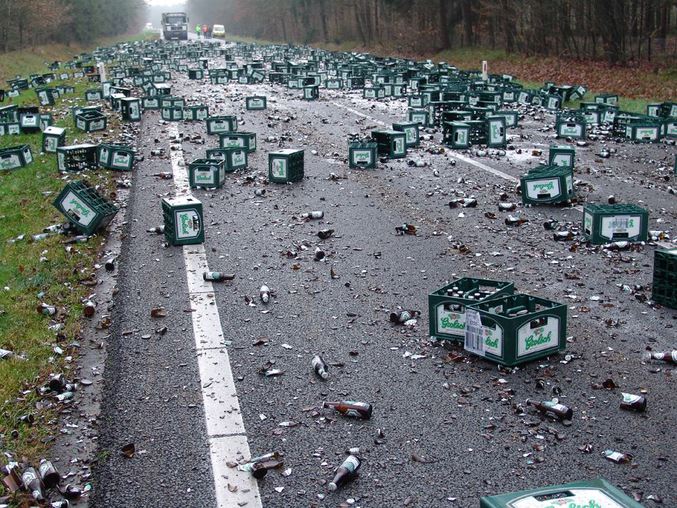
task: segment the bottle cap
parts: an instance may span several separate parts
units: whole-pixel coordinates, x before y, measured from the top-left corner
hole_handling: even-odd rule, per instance
[[[337,490],[337,486],[336,483],[332,482],[331,481],[328,485],[328,489],[331,491],[333,491]]]

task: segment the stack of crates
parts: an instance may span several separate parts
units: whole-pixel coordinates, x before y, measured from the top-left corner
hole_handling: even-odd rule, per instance
[[[63,146],[57,147],[56,151],[57,155],[57,163],[59,172],[76,171],[80,171],[90,169],[96,169],[98,165],[97,156],[98,145],[93,144],[81,144],[79,145]]]
[[[97,158],[99,166],[108,169],[122,171],[131,171],[134,163],[134,150],[130,147],[119,144],[107,143],[101,143],[97,149]]]
[[[524,204],[550,204],[566,202],[572,198],[574,193],[573,182],[573,168],[564,166],[546,165],[534,168],[520,178],[522,200]]]
[[[118,211],[117,207],[110,203],[85,181],[75,181],[67,184],[56,199],[53,204],[69,221],[77,230],[86,235],[91,235],[108,224]]]
[[[376,167],[376,163],[378,146],[375,142],[363,141],[351,141],[348,143],[349,161],[349,167],[351,168],[372,169]]]
[[[189,196],[180,196],[173,198],[164,198],[162,201],[162,207],[164,223],[164,232],[167,243],[174,246],[183,245],[198,244],[203,243],[205,238],[203,224],[203,206],[201,202],[193,197]]]
[[[269,181],[275,183],[285,183],[298,181],[303,179],[304,175],[304,149],[285,149],[269,153]]]
[[[511,367],[560,352],[566,348],[567,306],[546,299],[524,294],[515,294],[491,299],[466,307],[464,348],[470,352],[507,367]]]
[[[52,126],[48,126],[43,130],[42,149],[45,153],[56,153],[58,147],[65,145],[66,135],[66,130],[63,128]]]
[[[583,211],[583,236],[593,244],[602,244],[619,241],[642,242],[648,240],[648,211],[636,205],[630,204],[618,204],[608,205],[586,204]]]
[[[402,158],[406,156],[406,133],[393,130],[376,130],[371,132],[371,137],[377,145],[378,154],[391,159]]]
[[[11,170],[20,168],[30,164],[33,160],[31,149],[28,145],[19,145],[21,146],[16,146],[0,149],[0,170]]]
[[[465,307],[494,298],[514,294],[514,284],[510,282],[473,278],[461,278],[431,293],[428,297],[429,331],[431,337],[438,340],[449,340],[463,343],[465,335]]]
[[[191,188],[197,188],[199,187],[213,189],[222,187],[225,181],[224,159],[206,158],[208,159],[197,159],[189,164],[189,183]]]
[[[652,292],[652,299],[656,302],[664,306],[677,309],[677,249],[657,249],[654,255],[654,266]]]

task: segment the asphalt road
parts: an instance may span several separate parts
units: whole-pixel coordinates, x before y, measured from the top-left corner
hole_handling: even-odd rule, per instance
[[[497,206],[501,192],[520,202],[511,182],[458,159],[452,166],[453,152],[432,155],[442,136],[437,131],[404,159],[380,164],[376,170],[354,171],[347,167],[347,135],[405,119],[405,101],[366,101],[359,94],[322,91],[320,101],[301,101],[300,91],[272,85],[213,85],[175,74],[173,94],[209,105],[211,114],[234,114],[241,118],[240,130],[257,132],[258,146],[245,173],[228,175],[223,189],[193,191],[205,206],[206,248],[210,269],[235,273],[235,281],[214,286],[252,456],[278,450],[291,472],[271,471],[259,484],[263,506],[444,506],[477,507],[479,496],[601,477],[654,505],[646,496],[660,496],[665,507],[677,504],[674,488],[675,464],[668,443],[675,441],[674,370],[665,364],[641,363],[646,346],[662,351],[676,347],[676,310],[652,308],[621,286],[646,286],[651,283],[654,246],[645,246],[636,251],[570,250],[571,242],[556,242],[541,224],[549,218],[580,224],[582,211],[571,207],[537,207],[521,209],[529,224],[508,229]],[[150,150],[168,146],[167,125],[156,112],[145,112],[138,143],[145,160],[137,165],[128,211],[109,349],[92,506],[214,506],[214,492],[181,248],[162,247],[163,238],[145,230],[162,223],[160,198],[172,193],[172,183],[150,175],[171,169],[168,158],[151,156]],[[429,342],[427,294],[462,275],[513,281],[517,290],[568,304],[568,363],[561,354],[508,371],[465,353],[461,362],[451,361],[448,349]],[[675,176],[658,168],[672,165],[676,146],[596,142],[577,149],[576,177],[592,185],[578,187],[590,202],[605,202],[611,193],[620,202],[638,203],[649,209],[651,229],[674,231],[677,215],[674,196]],[[551,114],[524,117],[505,156],[464,155],[516,178],[546,155],[554,133],[539,128],[554,123]],[[305,149],[305,180],[291,185],[266,184],[268,152],[280,147]],[[218,146],[217,136],[207,136],[205,123],[180,123],[185,161],[204,157],[206,148]],[[350,448],[359,447],[363,463],[359,478],[334,494],[325,485]],[[374,416],[366,422],[342,417],[318,408],[323,400],[357,399],[374,404]],[[555,397],[575,410],[571,426],[538,417],[524,401]],[[620,393],[646,391],[649,409],[642,415],[619,410]],[[390,324],[387,315],[399,306],[423,311],[414,329]],[[328,381],[315,377],[309,362],[318,353],[330,364]],[[449,209],[448,201],[461,193],[476,196],[478,208]],[[245,112],[246,95],[267,95],[268,111]],[[601,455],[606,448],[634,455],[632,464],[614,464]],[[285,374],[266,379],[257,372],[269,360]],[[406,222],[418,226],[417,236],[397,236],[394,228]],[[276,294],[267,306],[257,298],[260,285],[267,284]],[[134,441],[137,452],[132,460],[120,456],[120,447]],[[323,220],[303,222],[300,213],[323,209]],[[618,150],[607,160],[595,156],[603,144]],[[151,307],[165,306],[167,318],[150,319]],[[608,378],[619,387],[610,390],[593,387]],[[319,240],[318,230],[334,228],[333,238]],[[313,261],[316,245],[328,254],[324,261]],[[425,161],[424,167],[410,166],[408,161]],[[165,336],[154,331],[167,325]]]

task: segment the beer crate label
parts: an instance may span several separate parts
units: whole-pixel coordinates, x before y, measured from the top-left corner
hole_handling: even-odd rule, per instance
[[[639,236],[641,231],[641,216],[613,216],[609,217],[602,217],[601,222],[601,231],[600,233],[602,237],[610,239],[619,234],[627,235],[628,238],[633,238]]]
[[[9,155],[5,155],[0,157],[0,169],[5,170],[13,169],[17,168],[21,166],[21,162],[18,154],[13,154]]]
[[[650,127],[646,128],[636,128],[636,134],[635,138],[638,140],[656,140],[658,137],[658,131],[659,131],[658,127]]]
[[[233,166],[237,166],[244,165],[246,160],[245,152],[241,151],[237,151],[232,154],[232,164]]]
[[[180,240],[197,238],[200,234],[201,230],[200,217],[196,209],[187,209],[185,210],[175,211],[175,221],[176,238]]]
[[[60,204],[62,209],[80,225],[86,227],[93,221],[96,215],[92,209],[88,206],[75,194],[71,191],[69,191],[62,200]]]
[[[372,150],[362,150],[358,149],[353,151],[353,163],[357,165],[370,165],[372,162]]]
[[[244,140],[243,138],[235,137],[231,137],[227,138],[224,138],[223,143],[223,147],[226,148],[231,148],[235,147],[239,148],[244,146]]]
[[[100,149],[99,156],[99,161],[107,162],[110,156],[108,147],[103,147]]]
[[[21,122],[23,127],[37,127],[39,123],[38,117],[33,115],[27,115],[23,117],[22,122]]]
[[[57,152],[57,157],[58,167],[59,171],[66,171],[65,162],[65,154],[61,152]]]
[[[549,199],[559,197],[562,193],[560,187],[559,179],[554,178],[552,179],[545,179],[529,181],[527,183],[527,196],[531,199],[537,200],[538,199]]]
[[[116,168],[121,168],[125,169],[129,167],[131,163],[131,155],[126,153],[115,152],[113,156],[112,166]]]
[[[199,183],[206,184],[213,184],[215,179],[214,171],[210,168],[211,169],[199,170],[195,170],[195,182],[199,184]]]
[[[599,508],[624,508],[618,503],[602,491],[597,489],[574,488],[562,491],[539,495],[537,494],[532,495],[508,502],[506,506],[510,508],[568,508],[572,507]]]
[[[565,136],[580,136],[582,133],[582,126],[575,124],[563,124],[560,126],[560,130],[559,134]]]
[[[101,120],[97,120],[90,123],[90,130],[93,131],[98,130],[102,130],[105,128],[104,125],[104,121],[102,118]]]
[[[573,158],[571,154],[556,154],[552,159],[552,164],[555,165],[565,167],[572,167],[572,158]]]
[[[469,134],[467,129],[461,129],[463,130],[458,130],[455,132],[454,139],[454,144],[461,145],[466,145],[468,142],[468,134]]]
[[[462,337],[465,335],[466,321],[466,313],[462,310],[463,306],[458,304],[444,304],[444,303],[437,306],[436,310],[437,322],[437,328],[440,333],[444,333],[452,335],[457,335]],[[457,306],[456,310],[454,307],[448,308],[444,307]]]
[[[406,137],[406,142],[409,143],[415,143],[416,141],[416,129],[412,127],[409,127],[404,130]]]
[[[394,139],[394,154],[399,155],[405,154],[406,153],[405,144],[405,139],[402,137],[398,137]]]
[[[274,178],[285,179],[287,178],[287,160],[279,158],[277,159],[273,159],[272,164],[272,175]]]
[[[51,137],[46,137],[45,140],[45,145],[44,150],[48,152],[55,152],[57,147],[57,142],[58,142],[57,138]]]
[[[26,165],[31,163],[33,161],[32,154],[29,148],[26,148],[22,151],[23,155],[24,161]]]
[[[518,351],[517,356],[520,357],[544,350],[558,347],[559,341],[559,318],[552,316],[545,316],[541,318],[533,320],[522,325],[517,331]]]
[[[208,113],[206,109],[199,109],[196,113],[196,119],[200,121],[204,121],[208,117]]]

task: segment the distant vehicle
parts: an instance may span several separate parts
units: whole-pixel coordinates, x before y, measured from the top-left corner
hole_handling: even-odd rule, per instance
[[[214,37],[224,37],[225,39],[225,29],[224,25],[216,24],[214,26],[213,24],[212,35]]]
[[[164,39],[169,40],[173,39],[186,40],[188,39],[188,25],[189,19],[185,12],[171,12],[162,14],[162,30]]]

